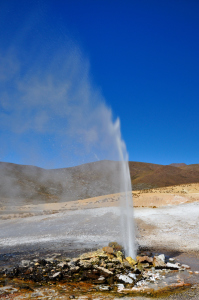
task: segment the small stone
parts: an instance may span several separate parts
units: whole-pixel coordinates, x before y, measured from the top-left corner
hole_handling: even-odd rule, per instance
[[[38,297],[43,296],[43,293],[39,292],[35,292],[31,294],[31,297]]]
[[[64,262],[60,262],[57,266],[63,268],[67,266],[68,265]]]
[[[59,277],[61,273],[62,272],[57,272],[51,276],[53,277],[51,278],[55,278],[54,279]]]
[[[98,279],[98,281],[102,281],[106,279],[105,278],[104,276],[100,276]]]
[[[133,266],[137,264],[137,262],[133,259],[130,257],[126,257],[126,261],[127,260],[129,264]],[[153,261],[153,260],[152,259],[152,261]]]
[[[124,284],[117,284],[118,288],[118,292],[121,292],[124,288]]]
[[[100,285],[98,289],[102,291],[109,291],[110,289],[110,287],[109,286],[101,285],[101,287]]]
[[[92,267],[92,263],[90,261],[80,260],[79,262],[79,266],[85,269],[88,269]]]
[[[118,279],[124,282],[125,283],[127,283],[132,284],[133,282],[132,278],[128,277],[130,276],[124,275],[117,275]]]
[[[70,271],[73,273],[78,272],[80,268],[79,266],[72,266],[71,268],[70,266]]]
[[[70,263],[76,265],[80,260],[80,258],[75,258],[71,259]]]
[[[120,260],[116,258],[114,258],[110,261],[113,263],[117,265],[120,264]]]
[[[106,246],[108,247],[103,247],[103,251],[109,254],[113,254],[114,251],[112,247]]]
[[[171,263],[167,263],[166,266],[168,268],[173,270],[177,270],[181,268],[176,264]]]
[[[124,267],[127,268],[132,268],[131,264],[127,261],[124,261],[123,264]]]
[[[22,260],[21,262],[21,266],[24,267],[28,267],[30,265],[31,261],[29,260]]]
[[[121,263],[123,261],[123,257],[124,257],[122,252],[121,251],[117,251],[116,254],[117,258]]]
[[[166,264],[165,264],[163,256],[154,256],[153,261],[153,266],[156,268],[162,268],[166,267]]]
[[[187,264],[182,264],[181,267],[186,269],[190,269],[190,266],[186,265]]]
[[[96,265],[93,267],[97,270],[101,271],[101,272],[105,274],[103,275],[113,275],[113,272],[103,267],[100,267]]]
[[[90,252],[82,254],[80,257],[80,259],[89,259],[98,257],[99,258],[105,258],[109,257],[107,255],[103,250],[104,249],[99,249],[96,251]]]
[[[89,262],[91,262],[92,266],[93,265],[99,264],[99,258],[98,257],[94,257],[90,259]]]
[[[160,259],[165,263],[165,255],[163,254],[161,254],[157,257]]]
[[[176,260],[173,258],[169,258],[170,263],[171,262],[174,262]]]
[[[139,263],[151,263],[152,265],[153,261],[153,258],[152,257],[144,256],[137,256],[136,258]]]
[[[129,273],[128,276],[135,280],[136,280],[136,274],[132,273]]]
[[[115,252],[116,251],[121,251],[123,248],[121,245],[116,242],[110,242],[108,246],[113,248]]]

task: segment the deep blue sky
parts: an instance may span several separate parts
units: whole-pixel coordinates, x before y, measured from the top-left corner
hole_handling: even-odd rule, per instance
[[[1,1],[0,23],[1,57],[5,61],[6,54],[16,52],[24,64],[19,73],[18,77],[26,73],[26,67],[34,69],[36,53],[42,57],[40,63],[43,68],[47,68],[53,49],[64,48],[65,43],[74,43],[81,51],[90,64],[90,77],[93,85],[99,88],[109,108],[111,107],[114,117],[120,116],[122,135],[126,143],[129,154],[129,160],[166,164],[177,162],[184,162],[188,164],[199,163],[198,151],[199,147],[199,141],[198,137],[199,127],[199,2],[195,0],[178,0],[167,1],[151,0],[123,1],[99,0],[28,1],[11,1]],[[7,147],[2,144],[4,151],[0,152],[0,160],[22,163],[26,162],[13,151],[7,151],[11,142],[6,142],[6,132],[2,130],[2,141]],[[4,72],[9,71],[9,56]],[[12,89],[12,84],[7,84],[6,89]],[[17,68],[17,63],[12,63],[12,67]],[[0,108],[5,109],[5,105]]]

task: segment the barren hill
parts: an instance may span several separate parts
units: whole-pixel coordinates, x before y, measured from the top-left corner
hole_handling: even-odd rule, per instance
[[[134,178],[131,176],[132,180],[132,184],[134,187],[134,189],[152,188],[157,187],[163,187],[182,184],[189,183],[198,183],[199,181],[199,165],[193,165],[180,167],[176,167],[169,165],[155,165],[152,170],[150,165],[147,172],[140,172],[138,177]],[[131,161],[129,164],[131,165]],[[131,167],[129,168],[132,169]]]
[[[121,191],[120,182],[121,182],[120,173],[121,163],[113,161],[99,161],[97,162],[89,163],[74,167],[58,169],[48,170],[33,166],[27,166],[0,162],[0,204],[10,204],[13,202],[39,203],[48,202],[69,201],[116,193]],[[155,164],[138,162],[129,162],[130,172],[133,190],[140,190],[189,183],[199,183],[199,164],[189,165],[180,164],[180,166],[176,166],[168,165],[169,166]]]

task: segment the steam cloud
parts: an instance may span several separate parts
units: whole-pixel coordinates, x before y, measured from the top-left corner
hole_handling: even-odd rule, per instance
[[[26,43],[27,37],[32,31],[27,27],[18,36],[18,40],[5,49],[0,49],[0,121],[1,133],[0,142],[2,146],[0,152],[0,161],[16,161],[22,164],[32,164],[40,167],[55,168],[74,166],[98,160],[124,161],[122,164],[108,164],[104,163],[96,167],[95,177],[100,172],[102,181],[94,179],[92,171],[86,185],[84,178],[76,178],[70,173],[57,174],[51,172],[46,175],[38,169],[22,169],[26,174],[26,181],[20,182],[20,170],[16,169],[15,177],[12,176],[12,169],[6,168],[1,174],[0,186],[3,192],[4,205],[16,202],[11,198],[26,199],[39,199],[44,194],[53,196],[53,190],[56,196],[65,197],[65,201],[85,198],[85,194],[91,197],[94,190],[95,195],[112,193],[121,191],[125,193],[122,208],[123,219],[122,221],[124,244],[126,251],[129,255],[134,256],[133,218],[131,186],[128,165],[128,157],[125,145],[121,137],[120,124],[119,119],[113,120],[111,109],[107,107],[104,99],[99,90],[91,81],[89,63],[76,45],[70,41],[61,46],[53,47],[47,42],[39,46],[39,41],[34,40],[34,45],[25,51],[22,45]],[[41,184],[36,191],[34,184],[38,178]],[[50,186],[51,192],[45,189]],[[1,170],[5,166],[1,164]]]
[[[31,65],[24,64],[17,56],[15,51],[8,51],[5,55],[1,54],[0,65],[0,76],[1,88],[0,97],[1,101],[0,124],[3,133],[1,142],[4,146],[0,154],[2,160],[6,159],[7,154],[19,157],[23,164],[35,164],[46,167],[62,167],[81,164],[80,163],[104,159],[119,160],[116,144],[115,133],[120,134],[120,125],[118,120],[114,123],[112,120],[112,112],[106,105],[104,100],[98,89],[94,88],[89,78],[89,63],[82,55],[77,47],[73,46],[64,51],[57,51],[52,59],[44,66],[41,65],[41,59],[40,55]]]

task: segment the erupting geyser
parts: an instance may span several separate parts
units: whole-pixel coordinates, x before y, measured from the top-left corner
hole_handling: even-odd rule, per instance
[[[116,134],[117,138],[117,143],[120,159],[122,164],[120,177],[121,183],[121,194],[120,198],[121,210],[121,219],[122,239],[122,243],[125,251],[125,255],[134,258],[136,257],[135,235],[134,228],[134,220],[133,207],[132,190],[128,160],[128,155],[125,144],[121,137],[120,128],[120,123],[118,119],[117,123],[117,127],[118,129]]]

